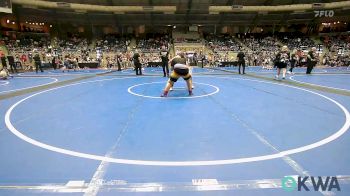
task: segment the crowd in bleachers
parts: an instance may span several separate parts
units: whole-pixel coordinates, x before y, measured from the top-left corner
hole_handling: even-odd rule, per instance
[[[322,65],[333,67],[349,66],[350,65],[350,61],[349,54],[345,55],[331,55],[328,53],[323,56]]]
[[[248,36],[243,36],[241,39],[242,43],[246,45],[247,47],[251,49],[247,56],[247,60],[250,65],[254,65],[255,66],[259,65],[266,66],[271,65],[272,62],[280,48],[280,46],[277,41],[276,38],[269,36],[258,36],[246,35]]]
[[[50,41],[49,38],[44,36],[45,37],[32,37],[30,38],[24,37],[20,39],[10,39],[7,37],[5,37],[2,39],[3,41],[6,45],[8,49],[15,52],[20,51],[31,51],[36,50],[41,51],[49,45],[50,45]]]
[[[65,39],[57,39],[57,38],[52,40],[53,43],[50,43],[50,45],[54,45],[57,49],[58,48],[63,51],[72,51],[87,50],[88,48],[88,43],[87,39],[82,38],[78,37],[71,37],[73,38]]]
[[[337,36],[326,36],[320,37],[320,39],[323,43],[323,44],[328,50],[327,54],[325,54],[323,59],[322,64],[328,66],[349,66],[350,41],[350,37],[347,35],[341,35]]]
[[[283,36],[283,38],[280,38],[281,42],[285,45],[287,45],[290,50],[296,49],[299,50],[308,50],[313,47],[316,47],[316,45],[313,40],[308,37],[294,36]]]
[[[320,38],[323,42],[325,46],[329,49],[330,52],[334,52],[338,54],[349,52],[350,48],[350,37],[346,35],[341,35],[339,36],[325,36]]]
[[[116,67],[120,64],[122,68],[130,67],[132,59],[132,52],[127,50],[132,39],[128,38],[122,38],[110,35],[104,37],[95,41],[95,43],[91,43],[86,39],[74,35],[69,38],[64,39],[52,38],[42,36],[34,39],[22,38],[15,39],[3,38],[1,42],[6,46],[9,53],[6,55],[14,56],[16,63],[17,61],[24,70],[30,70],[34,69],[33,60],[33,56],[37,54],[39,55],[42,62],[45,63],[55,64],[57,68],[65,67],[69,66],[78,68],[77,63],[98,63],[100,67]],[[141,54],[142,63],[155,62],[160,62],[161,60],[159,54],[161,48],[165,46],[166,50],[169,46],[168,37],[164,36],[156,38],[144,39],[140,39],[136,48],[132,49],[138,49]]]
[[[14,56],[16,64],[18,64],[25,70],[29,70],[34,69],[34,65],[33,58],[35,55],[39,55],[41,60],[44,64],[49,63],[57,65],[57,67],[63,67],[70,62],[72,62],[68,64],[76,64],[79,62],[96,61],[96,57],[91,56],[93,50],[89,46],[90,43],[86,39],[75,36],[65,39],[59,39],[55,38],[51,39],[45,36],[28,38],[26,37],[14,39],[4,38],[3,41],[7,48],[8,54],[6,54],[10,56]]]
[[[130,38],[126,38],[120,37],[113,35],[106,35],[104,38],[104,39],[97,40],[95,45],[95,49],[100,49],[105,52],[115,52],[124,53],[127,51],[127,47],[128,47],[131,41],[130,42]]]
[[[33,56],[38,53],[44,63],[51,63],[54,61],[58,68],[63,67],[68,64],[73,64],[89,62],[96,62],[103,67],[114,67],[119,64],[124,68],[131,66],[132,56],[132,52],[135,48],[139,51],[143,65],[149,62],[161,62],[159,51],[164,47],[168,50],[171,45],[170,37],[166,35],[152,36],[148,38],[136,39],[136,47],[130,49],[131,38],[109,35],[97,40],[93,43],[88,40],[77,35],[73,35],[69,38],[64,39],[52,38],[45,35],[40,36],[24,36],[17,39],[11,39],[7,37],[3,37],[1,41],[6,45],[10,55],[14,56],[16,62],[20,63],[24,69],[33,69]],[[305,62],[306,52],[302,50],[302,45],[310,48],[316,45],[311,38],[295,36],[280,36],[278,41],[277,37],[266,36],[248,35],[239,37],[243,45],[231,36],[216,36],[210,35],[204,37],[205,43],[202,48],[194,50],[197,63],[203,60],[212,64],[216,62],[225,62],[236,61],[236,57],[237,52],[242,51],[246,54],[246,61],[248,65],[263,66],[271,66],[276,55],[282,45],[286,44],[291,52],[296,53],[302,66]],[[350,43],[349,36],[330,36],[320,38],[329,51],[319,63],[327,66],[349,66],[349,53]]]
[[[144,52],[151,52],[151,53],[160,51],[162,47],[165,47],[167,50],[169,47],[169,42],[170,44],[169,36],[167,35],[156,35],[148,38],[138,39],[137,40],[137,44],[136,48],[141,51]]]
[[[178,31],[180,32],[173,32],[172,34],[173,42],[176,43],[200,43],[201,41],[201,39],[198,33],[199,32],[184,32]]]
[[[144,63],[149,62],[161,62],[161,60],[160,53],[158,52],[155,52],[151,53],[143,53],[141,57],[141,58]]]
[[[243,49],[242,45],[238,42],[231,36],[227,35],[216,35],[210,34],[204,36],[204,43],[206,47],[207,48],[211,51],[206,55],[208,60],[209,61],[213,61],[215,65],[221,62],[232,62],[236,60],[236,56],[235,54],[239,51]]]
[[[275,38],[268,36],[267,37],[259,36],[251,37],[253,36],[248,37],[248,36],[242,38],[242,42],[248,47],[255,52],[268,51],[274,51],[278,50],[280,46],[279,47],[278,43]]]
[[[211,48],[214,52],[233,51],[239,51],[241,48],[242,47],[240,43],[236,42],[235,39],[230,36],[219,36],[209,35],[205,37],[205,42],[207,46]]]
[[[14,57],[15,61],[16,62],[20,63],[21,67],[25,66],[24,68],[31,63],[32,63],[34,54],[38,53],[43,56],[46,57],[46,51],[50,44],[49,37],[44,36],[40,37],[33,36],[29,38],[27,37],[23,37],[19,39],[11,39],[7,37],[2,37],[2,41],[7,47],[8,52],[9,50],[9,55]],[[3,53],[2,56],[4,55]]]

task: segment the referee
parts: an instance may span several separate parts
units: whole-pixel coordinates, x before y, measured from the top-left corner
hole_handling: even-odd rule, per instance
[[[241,73],[241,66],[242,68],[242,74],[245,74],[245,53],[244,55],[243,51],[240,51],[237,55],[238,60],[238,64],[239,68],[238,67],[239,73],[240,75]]]
[[[169,54],[168,50],[166,50],[165,46],[162,46],[162,49],[160,53],[161,57],[162,65],[163,73],[163,77],[169,77],[169,68],[168,64],[169,60]]]

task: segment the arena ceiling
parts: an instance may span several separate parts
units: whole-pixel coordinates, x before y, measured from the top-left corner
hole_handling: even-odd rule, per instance
[[[21,3],[23,0],[13,0],[13,4],[14,14],[21,20],[34,20],[51,23],[58,22],[81,23],[99,25],[200,25],[241,25],[245,26],[258,25],[272,25],[305,24],[317,22],[350,21],[350,7],[345,7],[338,9],[333,9],[334,13],[333,17],[326,17],[316,18],[313,10],[261,12],[257,11],[253,12],[210,12],[210,6],[230,6],[234,5],[251,6],[266,6],[289,5],[335,2],[346,2],[343,0],[325,0],[321,1],[311,0],[223,0],[63,0],[69,4],[59,8],[51,8],[25,4]],[[176,11],[172,12],[150,11],[140,12],[110,12],[73,9],[69,7],[63,8],[70,4],[83,4],[100,5],[109,7],[118,6],[142,6],[146,9],[158,6],[168,6],[173,7]],[[46,0],[46,2],[57,2],[54,0]]]

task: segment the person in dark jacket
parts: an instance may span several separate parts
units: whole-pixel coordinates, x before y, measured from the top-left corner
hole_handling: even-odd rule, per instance
[[[245,55],[243,51],[240,51],[237,55],[238,60],[238,64],[239,68],[238,67],[239,73],[240,75],[241,73],[241,66],[242,68],[242,74],[245,74]]]
[[[56,58],[57,57],[53,57],[51,62],[52,66],[54,69],[55,71],[57,69]]]
[[[165,46],[163,46],[161,51],[160,53],[162,64],[163,73],[163,77],[169,77],[169,68],[168,64],[169,60],[169,54],[168,50],[166,50]]]
[[[295,48],[291,54],[290,61],[290,65],[289,74],[293,74],[293,70],[296,65],[296,64],[298,60],[297,50]]]
[[[40,53],[36,53],[34,57],[33,56],[33,61],[34,59],[36,69],[36,73],[38,73],[39,68],[42,73],[43,71],[41,61],[39,54]]]
[[[317,63],[316,51],[316,47],[314,47],[311,49],[312,50],[308,52],[307,59],[307,67],[306,74],[311,74],[312,70]]]
[[[13,73],[17,73],[16,65],[15,64],[14,56],[10,55],[7,56],[7,57],[10,67],[11,72]]]
[[[135,51],[134,55],[133,56],[133,60],[135,68],[136,74],[137,75],[142,75],[142,66],[139,53],[137,52],[139,51]]]
[[[122,61],[121,54],[119,54],[116,56],[117,66],[117,71],[121,71],[121,65]]]

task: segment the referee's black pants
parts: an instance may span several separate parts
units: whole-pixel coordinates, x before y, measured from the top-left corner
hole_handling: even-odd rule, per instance
[[[162,62],[163,75],[164,77],[169,76],[169,69],[168,62],[164,61],[166,62]]]
[[[136,75],[142,75],[142,68],[141,63],[136,63],[135,66]]]
[[[242,71],[243,74],[245,74],[245,61],[238,61],[239,70],[239,74],[241,74],[241,66],[243,70]]]

